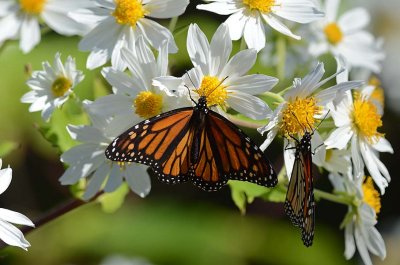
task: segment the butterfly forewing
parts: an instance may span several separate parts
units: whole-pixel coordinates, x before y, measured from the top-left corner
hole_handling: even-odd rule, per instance
[[[182,173],[181,169],[188,169],[188,162],[186,158],[187,153],[190,152],[190,142],[192,139],[189,123],[193,114],[193,108],[183,108],[167,112],[153,118],[144,121],[132,127],[118,137],[110,144],[105,153],[107,158],[114,161],[127,162],[136,162],[151,166],[161,180],[170,183],[182,182],[187,180],[186,172]],[[171,157],[175,157],[174,161],[166,160]],[[176,165],[180,162],[182,164]]]

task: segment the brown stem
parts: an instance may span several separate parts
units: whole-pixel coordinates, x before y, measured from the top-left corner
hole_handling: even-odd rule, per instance
[[[23,234],[25,235],[32,231],[34,229],[38,228],[47,223],[79,207],[85,204],[93,201],[97,199],[100,195],[104,193],[105,192],[101,191],[96,194],[93,198],[88,201],[83,201],[79,199],[73,199],[51,210],[50,211],[33,222],[36,226],[34,227],[25,226],[20,229]],[[0,241],[0,249],[1,249],[7,246],[9,246],[2,241]]]

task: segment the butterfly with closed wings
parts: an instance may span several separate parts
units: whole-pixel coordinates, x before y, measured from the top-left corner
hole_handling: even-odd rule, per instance
[[[329,110],[320,122],[313,130],[309,124],[310,131],[304,128],[304,134],[300,140],[291,135],[288,135],[296,142],[295,151],[295,158],[284,205],[285,213],[286,213],[294,226],[300,227],[302,234],[302,240],[304,245],[308,247],[312,245],[314,236],[315,222],[315,206],[313,180],[312,163],[312,155],[313,153],[311,144],[312,136],[329,113]],[[299,122],[301,124],[294,113],[293,114]],[[320,147],[319,145],[314,151]]]
[[[302,239],[305,246],[311,246],[313,241],[315,221],[315,205],[313,187],[312,160],[311,139],[312,133],[306,131],[300,141],[293,137],[296,141],[295,154],[295,159],[289,184],[284,205],[285,212],[293,224],[301,229],[302,233]]]
[[[105,152],[106,157],[112,161],[141,163],[150,166],[162,182],[172,184],[189,181],[201,189],[208,191],[218,190],[230,180],[237,180],[246,181],[273,188],[277,183],[276,174],[266,156],[252,140],[229,120],[210,109],[207,105],[206,95],[200,95],[198,102],[193,101],[196,106],[176,109],[143,121],[132,127],[112,141]]]

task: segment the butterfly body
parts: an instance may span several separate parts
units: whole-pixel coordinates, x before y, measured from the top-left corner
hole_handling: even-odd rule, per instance
[[[307,247],[312,245],[314,235],[315,217],[315,205],[313,187],[312,158],[311,141],[312,133],[306,131],[300,141],[296,139],[295,156],[295,160],[286,196],[284,207],[286,213],[293,224],[301,229],[303,242]]]
[[[277,182],[277,177],[270,163],[262,151],[243,132],[227,119],[208,108],[206,98],[201,96],[195,106],[177,109],[155,116],[132,127],[115,139],[106,150],[105,154],[108,159],[121,162],[136,162],[150,166],[161,181],[171,184],[190,181],[201,189],[208,191],[218,190],[230,179],[243,180],[270,187],[275,186]]]

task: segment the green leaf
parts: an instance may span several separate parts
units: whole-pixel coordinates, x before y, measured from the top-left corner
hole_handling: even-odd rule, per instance
[[[246,209],[246,205],[252,203],[256,197],[260,197],[268,193],[270,189],[268,188],[251,183],[247,182],[230,180],[228,183],[231,189],[231,195],[234,202],[241,212],[243,214],[245,213]]]
[[[0,157],[3,157],[7,155],[18,147],[18,144],[16,142],[10,141],[5,141],[0,144]]]
[[[268,189],[268,192],[262,195],[262,199],[267,201],[281,203],[279,202],[284,202],[286,197],[286,190],[282,187],[281,189],[281,186],[276,186],[278,187]]]
[[[116,191],[109,193],[105,193],[98,198],[98,200],[101,204],[103,211],[107,213],[112,213],[119,209],[122,206],[126,196],[129,192],[129,186],[125,183],[123,183]]]

